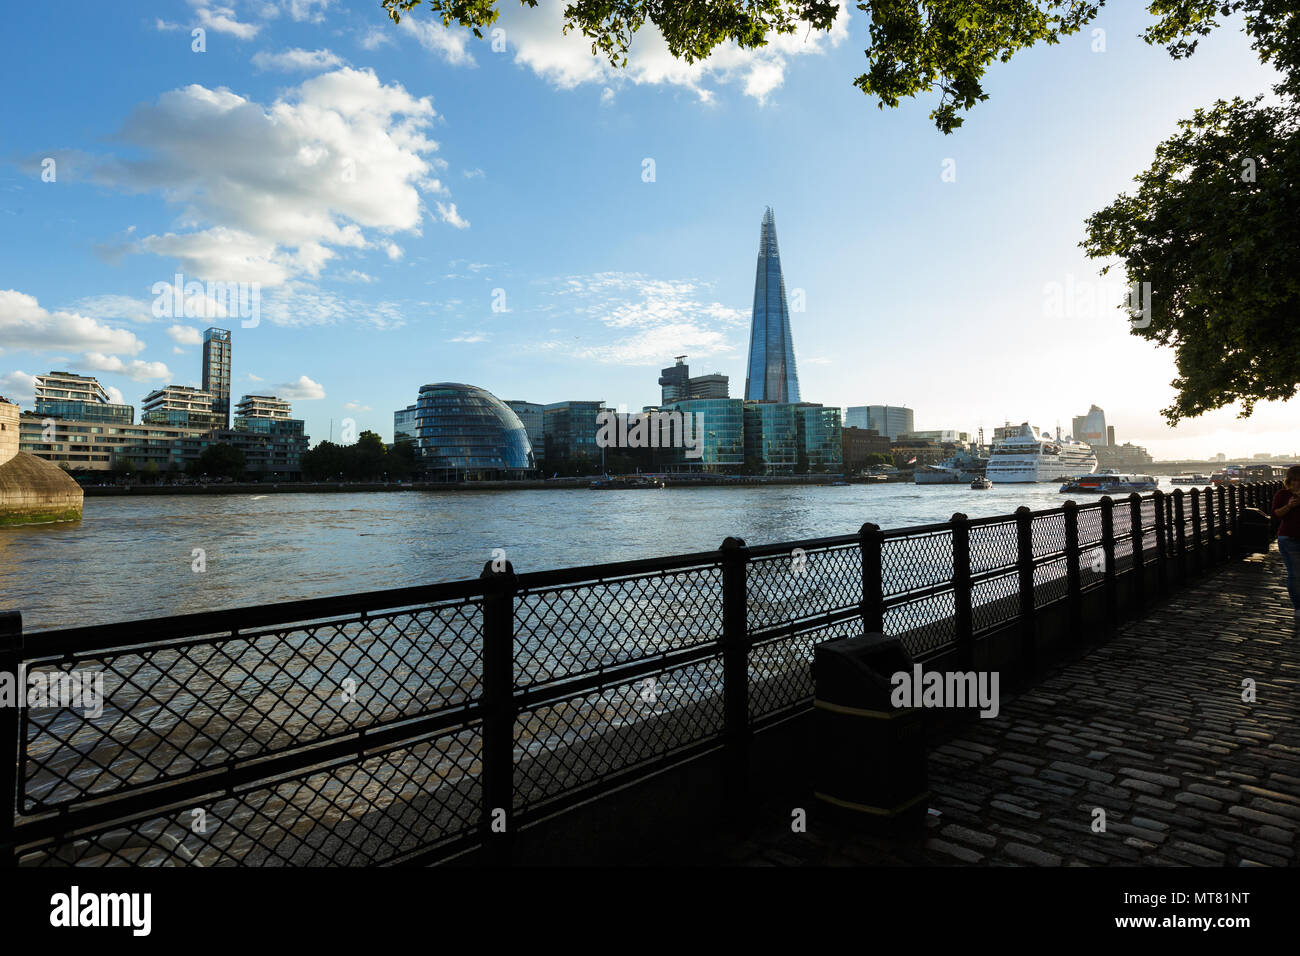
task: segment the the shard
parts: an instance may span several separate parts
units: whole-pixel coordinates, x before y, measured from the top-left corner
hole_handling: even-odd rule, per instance
[[[773,212],[769,206],[762,220],[757,266],[745,400],[797,403],[801,401],[791,333],[789,311],[781,268]]]

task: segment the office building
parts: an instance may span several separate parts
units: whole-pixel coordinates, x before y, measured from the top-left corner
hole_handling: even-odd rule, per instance
[[[52,371],[44,375],[35,375],[35,410],[38,415],[49,418],[129,425],[134,423],[134,406],[111,402],[108,395],[96,378],[67,372]]]
[[[547,404],[543,407],[544,457],[548,468],[581,463],[593,468],[599,466],[601,452],[596,439],[600,426],[598,417],[604,408],[604,403],[600,401],[566,401]]]
[[[745,401],[800,403],[800,393],[791,333],[790,317],[780,260],[773,211],[767,207],[762,221],[757,265],[745,393]]]
[[[765,474],[794,474],[800,461],[799,421],[798,406],[786,403],[748,402],[744,404],[745,458],[751,469],[760,469]]]
[[[912,409],[901,406],[868,405],[847,407],[844,423],[846,427],[854,427],[864,429],[873,429],[892,440],[899,439],[902,435],[914,432],[914,413]]]
[[[211,395],[211,412],[219,418],[219,427],[228,429],[230,424],[231,366],[231,331],[214,327],[204,331],[202,347],[202,389]]]
[[[152,391],[145,396],[142,407],[142,424],[165,425],[188,428],[226,428],[226,418],[214,409],[214,396],[206,391],[187,386],[171,385]]]
[[[240,418],[247,419],[263,419],[286,420],[291,418],[291,407],[290,403],[275,396],[253,395],[245,395],[238,402],[235,409],[236,423]]]
[[[416,441],[416,423],[418,411],[418,404],[412,404],[394,412],[393,444]]]
[[[1089,412],[1082,416],[1077,416],[1072,419],[1072,437],[1076,439],[1087,443],[1095,448],[1109,444],[1109,435],[1103,410],[1094,404],[1090,406]]]
[[[797,422],[798,440],[802,457],[797,470],[813,472],[840,471],[843,466],[842,441],[842,411],[838,408],[803,402],[797,408]]]
[[[679,401],[698,399],[729,399],[729,380],[728,376],[717,373],[691,377],[689,373],[689,366],[685,363],[686,355],[675,356],[675,365],[662,369],[658,383],[661,387],[661,407]]]
[[[889,438],[881,435],[874,429],[865,429],[845,426],[841,432],[842,443],[843,465],[845,470],[851,472],[859,471],[869,466],[870,457],[876,455],[891,456],[891,443]]]
[[[534,455],[523,424],[511,409],[485,389],[458,383],[438,383],[422,386],[417,400],[416,439],[421,473],[433,480],[464,480],[522,478],[532,476],[535,465]]]
[[[543,405],[536,403],[519,400],[508,400],[504,403],[514,412],[524,426],[534,453],[535,459],[542,460],[545,444],[544,440]]]
[[[912,439],[942,443],[967,445],[971,440],[969,433],[953,430],[943,429],[941,430],[925,430],[905,432],[899,435],[898,439]]]
[[[725,398],[690,399],[664,405],[660,410],[666,412],[676,412],[700,417],[694,420],[694,434],[700,435],[700,453],[698,457],[687,456],[685,448],[659,449],[658,461],[667,472],[739,473],[745,465],[745,403],[740,399]]]

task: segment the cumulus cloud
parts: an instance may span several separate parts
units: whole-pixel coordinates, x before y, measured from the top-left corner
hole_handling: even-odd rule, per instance
[[[86,352],[81,359],[83,366],[94,370],[121,374],[136,381],[163,380],[172,378],[172,373],[164,363],[133,360],[126,362],[118,357],[95,352]]]
[[[76,312],[58,310],[52,312],[40,306],[36,297],[12,290],[0,290],[0,353],[17,350],[48,351],[73,351],[92,350],[104,353],[134,355],[143,350],[145,344],[130,331],[110,327],[96,319]]]
[[[284,5],[293,20],[298,21],[323,22],[323,12],[332,5],[333,0],[286,0]]]
[[[180,345],[188,345],[193,346],[202,344],[202,337],[200,333],[196,328],[185,326],[173,325],[167,329],[167,334],[176,342]]]
[[[73,303],[73,308],[80,313],[96,319],[111,321],[119,320],[140,323],[150,323],[155,320],[149,300],[118,294],[107,294],[82,298]]]
[[[183,209],[185,230],[139,239],[142,250],[178,259],[185,272],[201,279],[254,282],[273,287],[303,275],[314,276],[343,248],[360,249],[369,245],[363,231],[418,232],[424,210],[422,192],[445,192],[433,174],[436,145],[426,134],[436,115],[429,98],[415,98],[399,85],[384,86],[372,71],[344,68],[309,78],[267,106],[223,88],[211,89],[195,84],[165,93],[155,102],[134,110],[118,138],[139,149],[143,157],[101,163],[93,174],[98,182],[134,191],[156,191]]]
[[[321,49],[310,51],[299,48],[292,48],[273,54],[262,50],[253,56],[252,63],[258,70],[301,71],[320,71],[343,65],[342,59],[327,49]]]
[[[19,369],[9,373],[0,374],[0,395],[15,403],[22,404],[30,404],[34,403],[35,375],[24,372]]]
[[[313,381],[303,374],[295,383],[282,383],[274,386],[275,394],[282,399],[291,400],[316,400],[326,398],[325,391],[322,385]]]

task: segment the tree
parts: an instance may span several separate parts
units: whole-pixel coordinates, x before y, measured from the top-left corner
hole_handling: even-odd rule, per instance
[[[217,477],[227,477],[234,480],[242,476],[246,467],[246,458],[243,451],[225,443],[216,443],[206,447],[191,467],[192,472],[197,475],[202,474]]]

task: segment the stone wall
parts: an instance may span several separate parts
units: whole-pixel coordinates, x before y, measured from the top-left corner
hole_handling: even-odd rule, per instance
[[[0,525],[44,523],[81,520],[84,492],[77,483],[59,467],[27,453],[19,452],[0,466]]]
[[[19,432],[19,406],[0,398],[0,465],[4,464],[16,456],[18,452]]]

